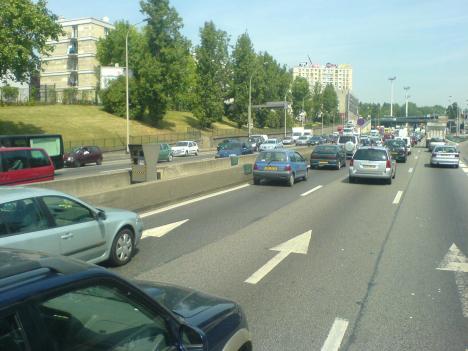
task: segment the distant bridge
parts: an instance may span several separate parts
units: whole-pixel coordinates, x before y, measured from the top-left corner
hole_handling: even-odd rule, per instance
[[[433,116],[419,116],[397,117],[393,117],[389,116],[381,117],[380,119],[376,118],[372,118],[372,124],[380,123],[380,125],[389,126],[403,125],[407,123],[415,125],[418,124],[426,124],[429,122],[438,122],[439,115]]]

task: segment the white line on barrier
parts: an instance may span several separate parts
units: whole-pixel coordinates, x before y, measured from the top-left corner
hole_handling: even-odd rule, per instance
[[[398,191],[393,201],[393,204],[399,204],[400,201],[403,194],[403,191]]]
[[[144,218],[150,216],[171,210],[180,207],[207,199],[221,195],[227,193],[242,189],[251,185],[248,183],[236,187],[224,190],[214,193],[195,198],[171,205],[155,210],[147,212],[140,214],[140,217]]]
[[[99,174],[107,174],[120,173],[122,172],[131,170],[130,168],[126,168],[124,169],[119,169],[115,170],[103,171],[99,172]]]
[[[321,351],[338,351],[340,347],[347,328],[349,323],[346,319],[336,318],[331,328],[326,340],[321,349]]]
[[[303,196],[303,197],[308,195],[322,188],[324,186],[320,185],[300,195],[302,196]]]

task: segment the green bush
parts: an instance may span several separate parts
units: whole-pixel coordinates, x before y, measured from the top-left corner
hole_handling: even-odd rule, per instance
[[[1,88],[1,96],[2,102],[10,103],[14,103],[18,101],[17,100],[19,94],[19,90],[17,87],[5,86]]]
[[[76,104],[77,100],[78,93],[78,89],[76,88],[67,88],[63,90],[62,103],[65,104]]]
[[[126,90],[125,77],[122,76],[111,82],[108,88],[99,92],[103,107],[105,111],[122,117],[126,117]],[[138,99],[137,85],[134,79],[129,79],[129,87],[130,93],[129,100],[130,118],[140,119],[143,117],[143,113],[141,105]]]

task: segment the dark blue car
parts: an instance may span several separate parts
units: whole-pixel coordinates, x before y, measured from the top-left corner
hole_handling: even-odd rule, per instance
[[[208,295],[189,289],[171,285],[148,282],[129,282],[103,268],[75,260],[28,251],[0,249],[0,351],[73,351],[144,350],[154,351],[213,350],[247,351],[252,349],[246,318],[239,305],[229,300]]]
[[[232,156],[239,156],[253,153],[253,150],[250,144],[235,142],[230,142],[223,146],[217,153],[215,157],[218,158],[224,158]]]

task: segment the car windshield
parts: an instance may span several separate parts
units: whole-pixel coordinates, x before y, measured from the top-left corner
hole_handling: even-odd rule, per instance
[[[310,138],[306,136],[302,136],[298,139],[301,140],[307,140]]]
[[[294,132],[293,135],[294,136],[302,136],[302,133],[298,132]]]
[[[233,143],[232,142],[225,144],[226,145],[222,148],[225,150],[230,150],[237,149],[241,148],[241,144],[239,143]]]
[[[315,153],[335,153],[338,151],[338,147],[336,146],[327,145],[323,145],[321,146],[317,146],[314,150]]]
[[[352,158],[356,160],[377,161],[386,161],[387,159],[387,154],[385,150],[375,149],[359,149]]]
[[[355,137],[351,136],[341,136],[339,139],[339,143],[342,144],[344,144],[350,141],[354,143],[355,141]]]
[[[443,142],[445,141],[441,138],[439,138],[435,137],[437,138],[432,138],[431,141],[434,142]]]
[[[273,152],[261,152],[257,157],[256,161],[263,162],[286,162],[287,160],[287,154],[284,152],[271,151]]]
[[[176,146],[188,146],[188,142],[178,142],[177,141]]]
[[[456,148],[455,147],[447,146],[439,146],[434,149],[434,152],[443,153],[456,153],[458,152]]]

